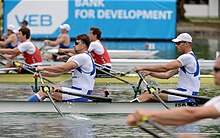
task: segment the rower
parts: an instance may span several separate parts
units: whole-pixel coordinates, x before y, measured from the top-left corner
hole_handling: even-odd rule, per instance
[[[145,76],[151,75],[150,76],[162,79],[167,79],[177,74],[179,75],[177,91],[181,93],[192,95],[197,95],[199,91],[200,85],[200,69],[197,58],[196,57],[192,50],[192,37],[187,33],[181,33],[178,37],[172,40],[176,45],[177,50],[181,55],[175,60],[166,64],[161,65],[147,66],[136,66],[133,71],[146,71],[142,73]],[[187,102],[195,102],[195,100],[191,98],[187,98],[178,96],[170,95],[161,92],[160,97],[165,101]],[[144,93],[137,98],[131,101],[132,102],[142,102],[157,101],[157,98],[147,92]]]
[[[9,55],[13,56],[10,58],[14,58],[21,54],[24,58],[25,59],[25,63],[31,66],[37,66],[42,64],[42,60],[39,49],[35,46],[33,42],[31,42],[29,38],[30,38],[31,32],[30,34],[30,29],[26,27],[27,28],[20,28],[18,31],[17,35],[18,39],[21,43],[16,47],[12,49],[0,49],[0,53]],[[14,66],[12,62],[8,62],[5,66],[6,68],[10,68]],[[19,69],[18,73],[31,73],[25,70]]]
[[[6,29],[7,33],[5,37],[3,36],[4,41],[0,41],[0,47],[10,48],[12,49],[16,47],[17,47],[18,43],[18,41],[17,37],[15,33],[16,33],[16,29],[15,29],[14,25],[10,25],[12,24],[8,25],[7,26],[7,31]]]
[[[71,71],[72,73],[72,86],[70,87],[60,87],[56,86],[50,87],[50,90],[52,98],[58,101],[84,102],[89,100],[87,98],[83,98],[66,94],[59,93],[59,89],[61,91],[66,91],[74,93],[84,94],[91,95],[92,92],[94,87],[96,71],[95,65],[91,56],[88,52],[88,48],[90,43],[89,35],[88,37],[86,34],[82,34],[77,36],[75,44],[75,50],[76,50],[78,54],[73,56],[69,58],[67,62],[62,65],[52,66],[39,66],[36,68],[38,71],[42,71],[42,75],[50,77],[55,77],[68,72]],[[44,100],[47,96],[45,92],[41,89],[34,95],[27,100],[31,102],[36,102]],[[35,73],[34,77],[38,77],[40,75],[37,73]]]
[[[67,49],[70,48],[70,39],[69,34],[68,34],[71,29],[70,25],[68,24],[63,24],[59,26],[61,32],[55,41],[47,40],[49,39],[44,40],[45,44],[45,46],[55,47],[55,46],[59,45],[59,48]],[[48,55],[47,55],[45,59],[51,59],[53,56],[53,58],[56,62],[57,58],[57,56],[55,55],[50,54]]]
[[[210,118],[216,119],[220,117],[220,96],[216,96],[204,104],[204,106],[194,107],[188,107],[190,106],[176,108],[168,110],[162,110],[158,111],[148,110],[139,109],[134,112],[136,113],[130,114],[128,116],[127,123],[132,126],[136,125],[142,121],[143,121],[143,118],[147,118],[150,120],[163,125],[168,125],[177,126],[186,125],[186,124],[201,120],[201,119]],[[215,78],[215,84],[219,86],[220,86],[220,57],[218,57],[215,63],[215,65],[213,69],[212,74]],[[188,138],[194,138],[193,136],[185,135],[186,134],[182,135],[181,133],[181,137]],[[194,137],[198,138],[200,137],[196,136]]]
[[[91,43],[90,44],[88,50],[91,54],[96,64],[98,64],[102,66],[101,69],[107,72],[110,72],[112,64],[110,58],[109,53],[108,55],[107,49],[103,45],[100,40],[101,39],[101,35],[102,33],[100,29],[95,27],[92,27],[91,26],[89,35]],[[70,52],[74,54],[78,54],[75,48],[75,47],[72,49],[59,49],[59,51],[60,53],[65,52]],[[97,69],[97,75],[100,74],[106,74]]]

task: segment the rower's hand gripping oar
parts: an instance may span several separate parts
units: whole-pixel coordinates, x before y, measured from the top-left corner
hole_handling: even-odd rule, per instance
[[[156,92],[155,88],[154,87],[150,87],[144,77],[139,70],[138,72],[137,70],[137,73],[142,80],[143,78],[143,81],[145,84],[149,92],[150,93],[154,95],[168,110],[169,108],[166,104],[160,97]]]
[[[154,132],[151,130],[150,130],[146,127],[149,127],[145,125],[148,124],[159,130],[168,135],[168,136],[165,137],[178,138],[177,136],[169,131],[164,129],[163,126],[160,125],[154,122],[147,117],[146,116],[144,117],[141,118],[141,122],[137,123],[138,128],[139,127],[146,132],[150,134],[156,138],[161,138],[160,134],[159,136],[158,133],[159,132]]]
[[[45,84],[41,73],[40,71],[37,71],[39,75],[42,85],[42,89],[44,93],[45,92],[49,98],[52,103],[54,107],[58,112],[61,116],[63,116],[62,112],[60,110],[56,105],[50,94],[50,87]]]
[[[177,90],[171,89],[166,90],[162,89],[161,90],[159,85],[155,80],[151,80],[151,81],[153,84],[153,86],[159,89],[160,89],[160,93],[164,93],[172,95],[179,96],[183,97],[192,98],[196,99],[199,104],[203,104],[210,100],[211,99],[210,97],[202,96],[191,95],[183,93],[181,93]]]

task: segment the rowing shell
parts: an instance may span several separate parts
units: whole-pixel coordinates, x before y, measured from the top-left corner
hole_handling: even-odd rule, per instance
[[[117,58],[115,59],[122,58],[134,58],[143,59],[151,57],[157,54],[158,52],[159,54],[159,50],[107,50],[110,57],[113,58]],[[50,49],[46,51],[49,53],[56,54],[58,53],[58,49]]]
[[[0,74],[0,83],[34,83],[34,79],[32,74]],[[96,85],[103,84],[125,84],[125,83],[115,78],[104,77],[102,78],[97,78],[95,79],[95,83]],[[126,76],[122,76],[118,75],[116,76],[131,83],[135,84],[138,82],[140,78],[135,74],[127,74]],[[178,80],[178,77],[176,76],[166,80],[168,79],[158,79],[150,77],[149,78],[154,80],[160,84],[176,84]],[[71,80],[71,74],[65,74],[57,77],[49,78],[48,76],[48,79],[54,82],[62,82],[67,80]],[[211,75],[201,75],[200,80],[201,78],[201,84],[214,84],[214,77]],[[147,76],[146,78],[148,78]]]
[[[61,113],[90,113],[94,114],[105,113],[132,113],[136,111],[137,109],[154,110],[162,110],[167,109],[160,103],[110,103],[106,103],[86,102],[78,102],[70,103],[60,102],[56,102],[57,107],[63,112]],[[19,101],[7,102],[3,101],[1,102],[0,103],[0,113],[11,112],[56,112],[56,111],[51,103],[52,102],[47,101],[41,102],[31,102]],[[170,108],[174,108],[182,106],[186,106],[186,104],[184,103],[167,103],[167,104]]]

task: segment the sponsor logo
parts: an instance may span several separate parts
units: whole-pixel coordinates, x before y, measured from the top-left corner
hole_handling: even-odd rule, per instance
[[[28,21],[28,25],[31,29],[32,35],[41,34],[51,34],[55,32],[59,26],[59,25],[63,23],[67,20],[68,16],[69,9],[68,8],[68,0],[56,1],[57,2],[51,1],[26,1],[22,0],[8,13],[7,18],[7,24],[12,24],[16,26],[16,28],[20,28],[20,24],[23,20],[27,20]]]

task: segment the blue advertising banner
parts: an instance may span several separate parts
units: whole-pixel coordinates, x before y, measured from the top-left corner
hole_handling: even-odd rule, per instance
[[[85,33],[89,33],[89,27],[97,27],[101,29],[103,33],[102,38],[119,39],[171,39],[175,37],[176,29],[176,0],[58,0],[54,1],[50,0],[4,0],[4,29],[7,24],[11,24],[15,25],[18,30],[20,26],[20,22],[23,20],[27,20],[32,33],[32,38],[43,38],[47,37],[52,38],[56,38],[60,32],[59,25],[66,23],[70,24],[71,28],[70,33],[70,38],[75,38],[78,34]]]

